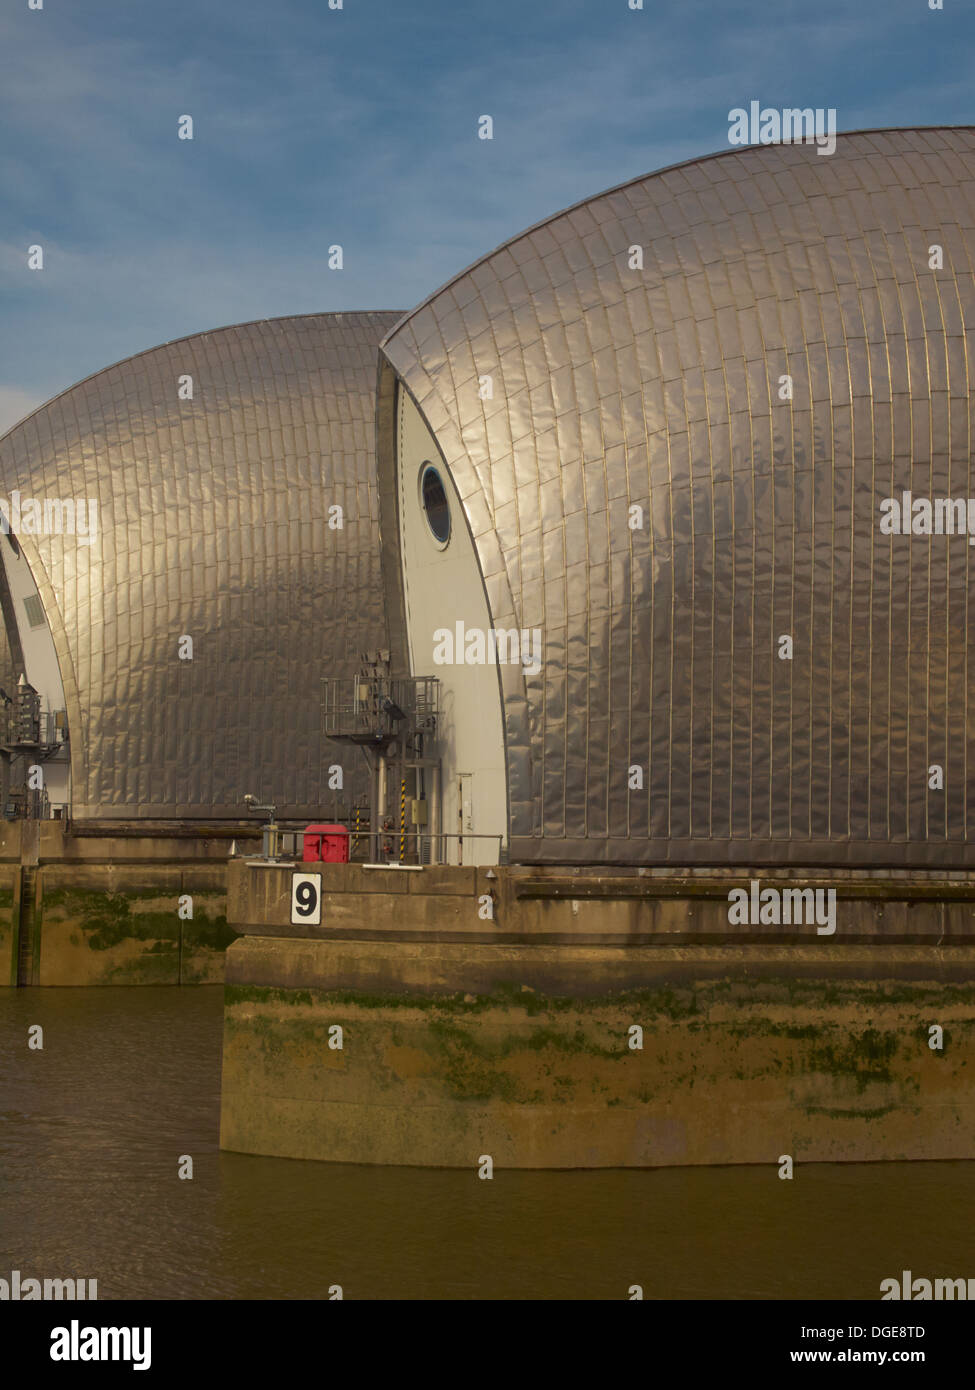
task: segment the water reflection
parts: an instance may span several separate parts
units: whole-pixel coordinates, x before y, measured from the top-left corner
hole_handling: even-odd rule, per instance
[[[908,1268],[927,1275],[969,1277],[975,1163],[799,1166],[793,1182],[779,1181],[773,1154],[767,1167],[554,1173],[499,1171],[489,1183],[468,1172],[329,1165],[219,1153],[218,1138],[222,988],[0,990],[0,1277],[17,1267],[24,1276],[98,1278],[100,1298],[327,1298],[330,1286],[340,1283],[347,1298],[625,1298],[630,1284],[641,1283],[646,1298],[878,1298],[880,1279]],[[27,1050],[28,1025],[44,1028],[44,1051]],[[193,1181],[178,1180],[178,1161],[186,1153],[194,1159]]]

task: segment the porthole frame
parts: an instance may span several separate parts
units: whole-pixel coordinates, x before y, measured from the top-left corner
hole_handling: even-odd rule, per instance
[[[445,550],[450,542],[453,529],[453,523],[448,492],[440,466],[426,459],[421,465],[418,476],[418,489],[419,505],[425,521],[429,538],[438,549]],[[443,514],[446,519],[446,530],[443,535],[435,526],[427,496],[427,481],[431,474],[435,478],[441,495]]]

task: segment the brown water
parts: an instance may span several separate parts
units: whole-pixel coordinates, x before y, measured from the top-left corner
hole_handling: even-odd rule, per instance
[[[880,1280],[908,1268],[925,1277],[975,1277],[975,1163],[800,1166],[793,1182],[779,1180],[776,1167],[553,1173],[499,1171],[491,1182],[467,1172],[330,1165],[220,1153],[218,1142],[222,988],[176,988],[0,990],[0,1276],[97,1278],[99,1298],[322,1298],[338,1283],[347,1298],[618,1298],[640,1283],[646,1298],[878,1298]],[[28,1026],[44,1028],[44,1051],[27,1050]],[[177,1178],[179,1158],[193,1157],[193,1181]]]

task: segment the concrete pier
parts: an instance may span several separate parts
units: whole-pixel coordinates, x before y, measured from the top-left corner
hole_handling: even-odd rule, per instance
[[[241,935],[227,951],[221,1146],[236,1151],[338,1161],[475,1168],[485,1154],[501,1167],[573,1168],[774,1162],[970,1158],[975,1151],[975,888],[959,876],[763,875],[762,885],[833,886],[837,894],[837,930],[828,940],[811,927],[730,927],[727,893],[749,877],[713,871],[686,875],[496,869],[369,870],[357,865],[299,865],[322,876],[322,926],[291,925],[291,868],[251,863],[228,868],[228,920]]]
[[[32,985],[63,986],[218,983],[223,979],[224,953],[234,934],[226,920],[226,872],[230,841],[224,834],[180,836],[172,833],[72,835],[59,821],[0,821],[0,986]]]

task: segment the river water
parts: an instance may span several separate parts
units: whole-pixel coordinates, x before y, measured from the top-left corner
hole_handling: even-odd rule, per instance
[[[488,1182],[470,1172],[333,1165],[221,1153],[218,1149],[222,987],[0,990],[0,1277],[97,1278],[99,1298],[175,1299],[326,1298],[337,1283],[347,1299],[626,1299],[630,1285],[641,1284],[645,1298],[878,1298],[880,1280],[906,1269],[927,1277],[974,1277],[975,1162],[800,1166],[790,1183],[769,1167],[552,1173],[500,1171]],[[28,1049],[28,1028],[43,1027],[43,1050]],[[193,1180],[177,1177],[182,1155],[193,1157]]]

